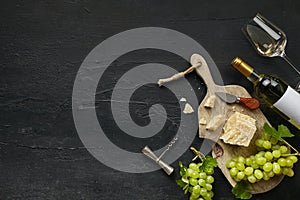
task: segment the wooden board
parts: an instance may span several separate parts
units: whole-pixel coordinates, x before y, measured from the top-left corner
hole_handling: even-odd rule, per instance
[[[224,175],[232,186],[235,186],[236,181],[231,178],[229,171],[225,166],[226,162],[232,158],[240,155],[245,156],[253,155],[257,152],[256,147],[254,143],[256,139],[263,133],[263,126],[265,122],[269,123],[268,121],[260,109],[250,110],[238,104],[228,104],[224,102],[217,97],[215,103],[215,107],[211,109],[204,107],[204,104],[208,97],[215,94],[216,91],[228,92],[228,93],[243,97],[251,97],[247,90],[241,86],[235,85],[220,86],[215,84],[212,77],[208,66],[206,62],[203,57],[195,53],[191,58],[191,64],[193,65],[201,61],[202,65],[196,69],[197,74],[202,77],[207,87],[207,93],[205,97],[199,106],[198,111],[198,118],[204,118],[208,121],[218,114],[223,114],[226,120],[230,115],[234,113],[234,110],[250,116],[256,120],[256,124],[257,130],[249,146],[250,147],[244,147],[233,145],[226,144],[219,139],[219,137],[222,132],[222,126],[215,131],[206,130],[206,125],[199,124],[199,137],[209,139],[216,143],[213,149],[213,156],[216,157],[216,151],[220,150],[224,153],[219,157],[217,157],[218,165]],[[268,181],[261,180],[260,182],[251,185],[251,192],[254,194],[258,193],[262,193],[270,190],[277,186],[282,180],[284,176],[280,175],[272,178]]]

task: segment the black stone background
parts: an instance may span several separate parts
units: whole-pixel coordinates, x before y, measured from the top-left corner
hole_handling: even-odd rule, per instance
[[[140,27],[154,26],[173,29],[188,35],[203,45],[213,58],[221,73],[225,84],[240,84],[253,93],[251,85],[245,78],[230,66],[231,59],[237,55],[243,58],[263,73],[276,73],[291,84],[296,84],[297,78],[295,72],[280,58],[264,58],[257,55],[241,32],[241,27],[259,11],[284,30],[288,37],[287,53],[296,64],[300,65],[299,49],[300,13],[300,2],[296,0],[279,1],[275,0],[260,1],[224,0],[213,1],[199,0],[191,1],[187,0],[147,1],[129,0],[125,1],[67,0],[36,1],[32,0],[2,0],[0,6],[0,199],[188,199],[173,181],[178,177],[177,161],[171,165],[176,166],[176,173],[169,177],[161,170],[150,173],[134,174],[120,172],[107,167],[90,155],[81,142],[74,126],[71,107],[71,98],[74,79],[82,61],[93,48],[107,38],[124,30]],[[121,59],[107,72],[106,83],[100,90],[116,83],[117,77],[126,72],[125,68],[156,60],[180,70],[186,69],[189,65],[179,57],[168,53],[147,49],[127,54]],[[295,168],[296,175],[292,178],[285,178],[280,185],[271,191],[260,195],[255,195],[252,199],[298,199],[300,194],[300,168],[298,163]],[[152,84],[139,89],[132,98],[152,104],[157,102],[155,97],[161,96],[165,106],[178,106],[170,92],[161,93]],[[106,132],[116,144],[135,152],[144,145],[144,141],[134,140],[123,135],[115,133],[115,126],[111,122],[111,116],[99,113],[106,122]],[[214,187],[215,199],[233,199],[230,186],[219,170],[216,170]],[[131,108],[133,118],[139,125],[146,125],[150,121],[140,117],[147,114],[147,108],[132,103]],[[192,73],[186,77],[196,90],[201,87],[197,94],[200,102],[206,93],[202,79]],[[168,143],[177,129],[172,127],[166,130],[170,133],[169,137],[161,136],[151,139],[156,149]],[[272,124],[286,123],[271,111],[262,106],[262,109]],[[178,160],[188,162],[193,155],[188,149]],[[296,139],[289,140],[294,146],[299,147],[299,130]],[[202,141],[195,136],[194,146],[200,145]],[[96,98],[109,98],[109,91]],[[178,114],[178,109],[170,110],[172,116]],[[109,106],[109,102],[100,106]],[[289,126],[294,132],[298,131]]]

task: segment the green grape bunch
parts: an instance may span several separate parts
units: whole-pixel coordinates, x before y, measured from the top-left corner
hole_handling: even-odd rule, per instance
[[[214,194],[212,190],[213,188],[214,179],[213,175],[214,173],[214,169],[217,165],[216,159],[210,156],[206,156],[202,154],[194,148],[192,146],[191,148],[197,156],[193,159],[191,163],[189,163],[188,167],[184,166],[182,162],[179,162],[180,172],[181,179],[175,181],[179,186],[183,189],[185,194],[190,194],[189,199],[192,200],[209,200],[213,198]],[[199,157],[199,163],[194,161]]]
[[[257,153],[248,157],[239,156],[231,159],[226,164],[226,166],[229,170],[230,175],[236,182],[245,181],[251,183],[255,183],[261,180],[267,181],[274,176],[283,175],[290,177],[294,176],[293,166],[298,160],[299,152],[281,137],[291,137],[293,136],[285,126],[281,125],[278,127],[278,131],[272,127],[265,123],[264,128],[264,134],[254,142],[257,148]],[[290,154],[288,146],[297,153]]]

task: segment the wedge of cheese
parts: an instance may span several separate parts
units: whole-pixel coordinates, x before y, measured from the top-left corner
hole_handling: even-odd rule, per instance
[[[249,116],[238,112],[236,112],[232,115],[231,115],[225,124],[223,128],[224,132],[220,138],[221,139],[226,143],[242,146],[248,147],[250,143],[250,142],[254,135],[257,129],[256,126],[256,120]]]
[[[202,125],[206,125],[207,123],[206,119],[204,118],[200,118],[199,120],[199,124]]]
[[[215,131],[216,130],[225,122],[225,118],[224,115],[219,114],[219,115],[214,116],[209,122],[206,127],[207,130]]]
[[[204,107],[209,108],[214,108],[215,100],[216,100],[216,96],[214,95],[210,96],[209,96],[205,102],[204,105]]]
[[[186,103],[183,111],[184,114],[189,114],[194,112],[194,110],[190,104],[188,103]]]

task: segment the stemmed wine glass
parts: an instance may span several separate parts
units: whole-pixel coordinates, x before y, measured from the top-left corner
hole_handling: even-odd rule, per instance
[[[284,32],[273,24],[268,20],[258,13],[253,19],[242,28],[243,33],[244,33],[258,53],[259,54],[266,57],[274,57],[278,56],[282,58],[300,75],[300,72],[291,61],[287,56],[285,52],[285,48],[287,43],[287,38]],[[300,80],[295,89],[300,93]]]

